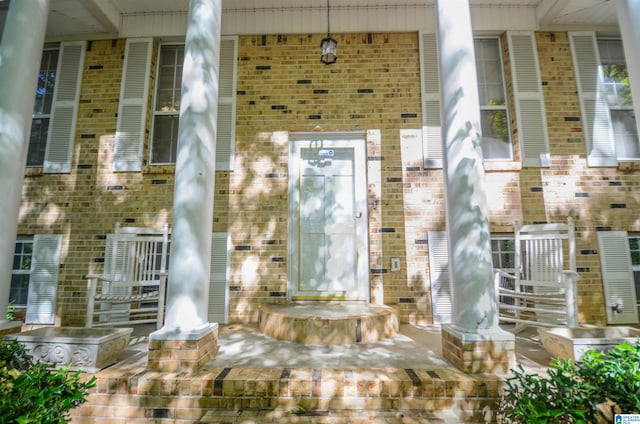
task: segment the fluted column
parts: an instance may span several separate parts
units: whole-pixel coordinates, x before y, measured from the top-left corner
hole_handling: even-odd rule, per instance
[[[18,1],[14,0],[10,4],[0,47],[0,329],[8,324],[5,319],[10,291],[13,257],[15,246],[24,175],[35,96],[49,8],[49,0]]]

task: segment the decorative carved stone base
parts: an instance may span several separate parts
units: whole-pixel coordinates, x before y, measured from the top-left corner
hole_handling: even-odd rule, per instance
[[[462,371],[468,373],[478,373],[505,374],[516,365],[515,352],[515,335],[500,329],[482,330],[472,333],[462,331],[450,325],[444,325],[442,329],[442,349],[444,357]]]
[[[203,327],[186,333],[163,329],[157,331],[150,334],[148,348],[148,370],[162,372],[183,372],[192,373],[198,370],[216,355],[218,346],[218,323],[210,323]]]
[[[71,370],[80,370],[90,373],[94,373],[117,362],[119,356],[128,344],[133,328],[104,328],[100,329],[77,327],[44,327],[10,335],[3,337],[7,340],[13,339],[23,344],[34,360],[61,368],[71,364]]]

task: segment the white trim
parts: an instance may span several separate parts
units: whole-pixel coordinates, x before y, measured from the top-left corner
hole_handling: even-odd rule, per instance
[[[287,297],[289,301],[298,299],[300,295],[297,291],[299,267],[298,259],[299,247],[298,239],[299,233],[298,206],[299,164],[299,143],[312,140],[323,140],[323,146],[345,145],[354,146],[354,186],[356,222],[355,227],[356,254],[357,258],[356,263],[357,292],[345,293],[346,292],[334,293],[335,297],[347,297],[343,300],[354,300],[370,302],[369,260],[369,243],[368,220],[367,187],[366,133],[361,131],[351,132],[301,132],[289,134],[289,179],[288,183],[289,197],[289,216],[288,233],[289,237],[288,252],[288,284]],[[330,293],[324,291],[321,295],[314,292],[304,295],[315,299],[326,296],[328,301],[334,296]]]

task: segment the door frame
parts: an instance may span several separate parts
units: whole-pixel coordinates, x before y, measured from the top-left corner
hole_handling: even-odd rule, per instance
[[[297,132],[289,134],[288,175],[288,237],[287,298],[288,302],[303,300],[343,301],[357,301],[370,302],[369,253],[369,240],[367,167],[366,132],[362,131],[347,131],[343,132]],[[300,180],[299,171],[299,162],[297,158],[297,146],[301,143],[312,141],[328,141],[334,143],[345,142],[345,146],[353,146],[354,150],[355,202],[355,210],[359,215],[357,219],[363,225],[356,225],[356,247],[357,251],[356,272],[358,291],[357,296],[302,296],[294,295],[299,279],[299,248],[298,244],[299,230],[299,225],[297,217],[299,206],[298,188]]]

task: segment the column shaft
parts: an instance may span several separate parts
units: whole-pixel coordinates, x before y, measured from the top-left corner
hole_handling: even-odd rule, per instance
[[[189,16],[185,47],[180,118],[174,192],[172,237],[168,283],[165,329],[183,332],[202,327],[208,323],[208,298],[215,173],[215,158],[217,115],[221,14],[221,0],[190,0]]]
[[[497,316],[493,285],[491,251],[481,140],[480,114],[473,38],[468,0],[438,0],[437,5],[437,32],[442,86],[441,91],[444,169],[449,245],[449,258],[453,303],[452,324],[459,329],[472,332],[478,329],[487,329],[497,326]]]
[[[14,0],[10,4],[0,47],[0,275],[0,324],[4,321],[9,298],[12,268],[24,175],[35,96],[49,8],[49,0],[18,1]]]

